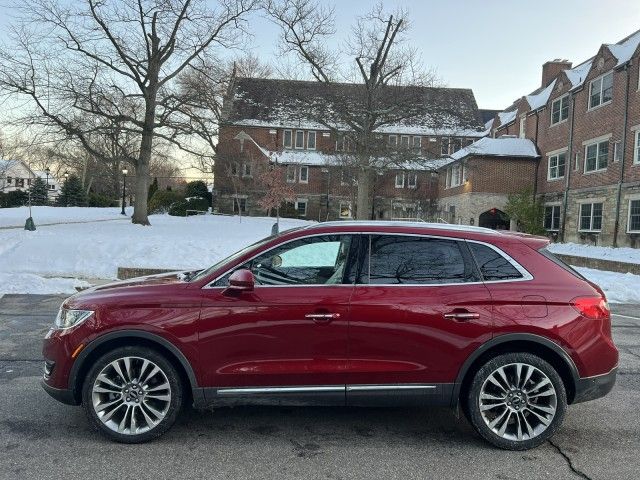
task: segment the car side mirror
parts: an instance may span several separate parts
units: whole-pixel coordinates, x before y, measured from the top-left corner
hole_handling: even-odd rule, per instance
[[[255,279],[253,274],[250,270],[246,269],[241,269],[232,273],[229,278],[229,285],[227,288],[228,291],[237,293],[253,291],[255,284]]]

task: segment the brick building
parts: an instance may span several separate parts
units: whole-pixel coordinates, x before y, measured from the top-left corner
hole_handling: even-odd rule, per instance
[[[335,108],[335,102],[349,102],[358,96],[358,85],[342,84],[333,86],[330,92],[318,82],[239,78],[232,82],[224,105],[215,170],[216,209],[222,213],[243,212],[253,216],[267,213],[258,204],[265,191],[260,181],[260,173],[273,164],[282,165],[286,179],[294,189],[296,197],[289,199],[285,214],[317,220],[353,217],[357,187],[351,161],[353,154],[349,129],[339,125],[328,127],[326,122],[318,122],[309,112],[309,105],[313,104],[321,110]],[[377,131],[376,140],[381,146],[381,166],[374,182],[372,218],[433,218],[437,213],[438,168],[444,156],[452,154],[486,135],[473,93],[467,89],[404,87],[395,88],[408,88],[423,112],[412,119],[382,126]]]
[[[522,97],[496,116],[491,126],[493,136],[511,135],[532,140],[537,146],[541,156],[534,183],[535,192],[545,203],[545,227],[551,236],[567,241],[605,245],[640,247],[640,30],[615,44],[603,44],[594,57],[576,66],[565,60],[554,60],[543,65],[540,87],[530,94]]]

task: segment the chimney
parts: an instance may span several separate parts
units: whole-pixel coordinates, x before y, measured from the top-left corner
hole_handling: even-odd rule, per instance
[[[547,87],[553,80],[556,76],[564,70],[572,68],[572,63],[565,59],[554,59],[543,64],[542,69],[542,88]]]

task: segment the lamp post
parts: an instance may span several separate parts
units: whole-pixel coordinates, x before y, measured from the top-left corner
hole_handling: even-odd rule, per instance
[[[67,182],[69,177],[69,172],[67,171],[64,172],[65,182],[65,187],[67,186]],[[65,192],[65,207],[68,207],[68,191]],[[66,190],[66,188],[64,189]]]
[[[122,215],[126,215],[125,208],[125,204],[126,200],[125,196],[126,192],[126,176],[128,172],[128,168],[124,168],[122,169],[123,177],[122,200],[122,208],[121,213]]]
[[[48,167],[47,166],[45,170],[46,178],[46,190],[45,205],[48,205],[49,201],[49,190],[48,179],[50,172],[50,168]]]

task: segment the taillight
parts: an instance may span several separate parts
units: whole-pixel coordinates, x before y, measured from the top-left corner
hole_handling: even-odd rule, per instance
[[[576,297],[571,302],[572,307],[585,317],[596,320],[604,320],[610,318],[610,312],[608,304],[605,298],[599,297]]]

